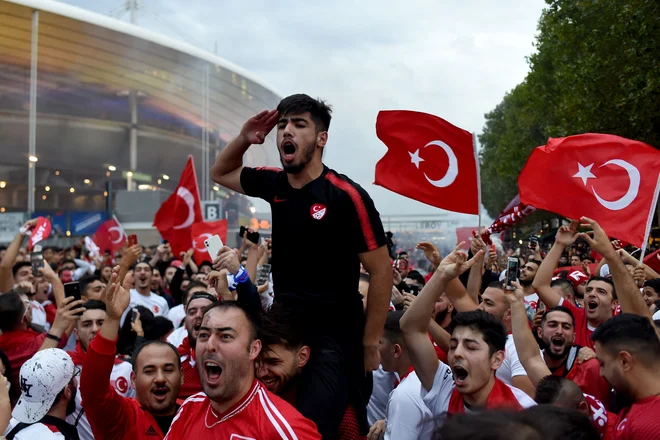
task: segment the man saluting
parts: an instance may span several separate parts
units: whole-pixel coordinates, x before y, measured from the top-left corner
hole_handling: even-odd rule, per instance
[[[312,344],[312,357],[307,367],[319,373],[310,375],[309,383],[299,385],[304,391],[298,400],[298,408],[301,413],[315,422],[324,438],[336,438],[338,426],[349,403],[355,407],[364,435],[368,430],[366,419],[366,403],[370,395],[371,377],[365,373],[377,369],[379,364],[378,343],[388,311],[392,280],[386,237],[378,214],[369,196],[359,185],[325,166],[322,157],[328,138],[331,110],[325,103],[299,93],[283,99],[275,110],[261,112],[246,122],[239,135],[222,150],[211,170],[212,179],[223,186],[247,195],[262,198],[271,204],[273,223],[272,265],[275,300],[285,308],[297,312],[311,334],[316,336]],[[277,144],[283,169],[243,167],[242,159],[251,144],[261,144],[277,124]],[[371,281],[365,314],[358,288],[361,262],[371,276]]]

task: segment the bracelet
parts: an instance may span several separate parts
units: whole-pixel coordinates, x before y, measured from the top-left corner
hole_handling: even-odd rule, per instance
[[[248,280],[249,278],[247,271],[242,267],[244,266],[240,266],[240,267],[236,274],[233,275],[236,283],[242,283]]]
[[[49,333],[46,333],[46,338],[54,340],[58,342],[61,342],[62,340],[62,338]]]

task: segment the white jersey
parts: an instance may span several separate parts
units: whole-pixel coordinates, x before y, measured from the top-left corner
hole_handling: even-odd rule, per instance
[[[175,347],[179,347],[183,342],[183,341],[188,335],[186,328],[182,326],[173,331],[167,338],[167,342],[171,344]]]
[[[524,300],[525,308],[528,320],[533,321],[536,312],[538,307],[539,298],[536,293],[532,293],[532,294],[524,296]]]
[[[173,324],[175,329],[181,328],[184,319],[186,315],[183,304],[180,304],[170,309],[166,316]]]
[[[113,367],[110,378],[110,383],[118,394],[125,397],[135,398],[135,390],[132,386],[130,378],[132,367],[130,363],[126,362],[122,362],[113,365]],[[81,393],[79,387],[80,383],[78,380],[78,390],[76,396],[76,409],[71,415],[67,416],[66,421],[72,425],[76,425],[80,440],[94,440],[94,436],[86,415],[81,405]]]
[[[503,362],[499,369],[496,372],[496,377],[508,385],[512,385],[512,378],[518,376],[527,376],[527,374],[519,359],[512,334],[508,334],[505,349],[505,357]]]
[[[121,321],[122,326],[128,312],[137,306],[142,306],[148,309],[156,316],[166,316],[169,311],[169,307],[166,300],[162,297],[152,292],[147,295],[143,295],[139,293],[134,289],[130,289],[130,302],[128,307],[122,316]]]
[[[53,432],[45,425],[41,423],[35,423],[21,430],[19,433],[15,435],[14,440],[61,440],[66,438],[59,432]],[[9,434],[14,427],[20,423],[17,419],[12,418],[7,429],[4,434],[5,436]]]
[[[50,330],[51,324],[47,322],[47,315],[44,306],[40,303],[36,301],[32,300],[30,303],[32,318],[32,323],[39,326],[43,327],[48,331]]]
[[[373,426],[378,420],[385,420],[387,412],[387,405],[390,394],[394,388],[395,382],[397,378],[396,373],[392,373],[384,371],[381,364],[377,370],[373,372],[373,389],[367,408],[367,415],[369,426]]]
[[[438,423],[442,423],[449,408],[450,399],[455,387],[451,368],[439,360],[439,365],[436,371],[431,391],[427,392],[423,386],[420,386],[422,399],[426,405],[431,411]],[[522,408],[528,408],[537,404],[523,391],[509,385],[507,385]],[[465,412],[471,412],[466,407]]]
[[[432,438],[437,425],[433,414],[423,401],[420,394],[421,382],[414,371],[406,376],[390,394],[387,406],[387,412],[385,440],[407,440],[428,439]]]

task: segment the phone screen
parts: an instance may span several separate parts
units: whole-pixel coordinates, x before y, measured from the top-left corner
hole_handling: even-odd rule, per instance
[[[258,268],[257,279],[257,286],[260,286],[266,283],[269,279],[269,277],[271,269],[271,265],[269,264],[264,264]]]
[[[65,297],[73,297],[74,301],[81,300],[81,296],[80,283],[76,281],[75,282],[65,283],[64,286]],[[82,315],[82,312],[77,314],[78,316]]]
[[[133,234],[129,235],[128,235],[127,239],[129,247],[134,245],[138,244],[137,235]]]
[[[511,283],[518,280],[519,274],[519,263],[517,258],[508,258],[507,270],[506,279],[506,288],[509,290],[514,290],[515,288]]]
[[[32,270],[33,276],[40,276],[38,269],[44,267],[44,261],[43,256],[41,252],[34,252],[32,253],[31,254],[31,260]]]

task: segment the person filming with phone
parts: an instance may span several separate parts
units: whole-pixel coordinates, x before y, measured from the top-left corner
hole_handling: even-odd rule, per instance
[[[309,333],[316,335],[308,368],[320,373],[310,375],[310,381],[299,385],[304,389],[298,407],[302,414],[314,421],[325,439],[336,438],[338,427],[349,403],[356,409],[362,434],[367,434],[366,408],[372,385],[370,373],[378,368],[380,362],[378,344],[388,312],[392,283],[392,272],[385,233],[378,212],[366,191],[356,183],[324,165],[322,158],[328,142],[328,131],[331,119],[331,109],[326,103],[303,94],[296,94],[283,99],[275,110],[263,111],[248,120],[243,126],[239,135],[222,149],[210,171],[212,179],[217,183],[240,193],[263,199],[271,204],[273,224],[272,270],[275,302],[297,313]],[[252,144],[263,144],[266,136],[277,126],[276,134],[282,169],[243,167],[243,156]],[[359,290],[360,262],[372,277],[365,312]],[[315,390],[327,388],[316,381],[330,381],[334,383],[332,395]],[[300,241],[306,242],[307,255],[300,255]]]

